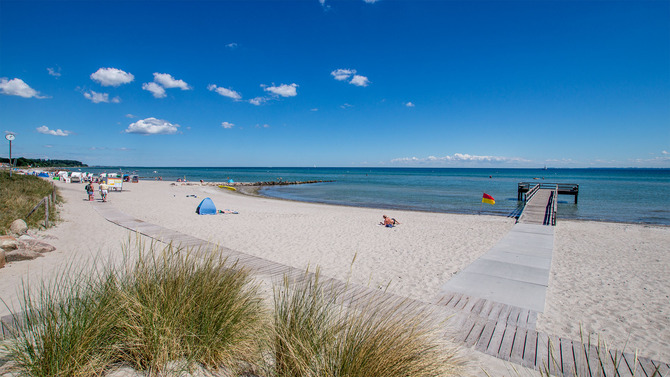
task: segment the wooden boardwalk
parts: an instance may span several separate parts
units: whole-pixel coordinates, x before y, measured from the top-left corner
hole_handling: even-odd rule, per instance
[[[538,312],[533,310],[458,293],[444,293],[433,304],[395,295],[381,290],[343,282],[330,278],[321,277],[320,281],[334,289],[343,303],[347,305],[372,302],[376,305],[390,305],[407,311],[426,310],[437,320],[452,317],[445,324],[445,336],[467,347],[498,358],[533,369],[545,371],[557,376],[583,376],[626,377],[630,376],[657,377],[670,376],[670,364],[602,348],[597,345],[561,338],[536,331]],[[237,262],[260,278],[266,278],[274,282],[281,282],[286,278],[295,281],[313,277],[312,273],[216,245],[198,238],[133,218],[119,211],[107,203],[92,203],[97,212],[111,222],[130,230],[162,242],[189,249],[200,255],[217,252]],[[0,321],[0,339],[11,336],[12,316],[5,316]],[[600,364],[599,360],[612,360],[612,363]]]
[[[557,199],[556,196],[556,190],[547,188],[538,188],[533,194],[531,198],[526,202],[522,212],[518,220],[518,223],[526,224],[547,225],[555,225],[555,219],[556,211],[555,204]]]
[[[456,293],[443,296],[436,304],[460,311],[450,325],[457,329],[454,340],[478,351],[513,363],[559,376],[579,376],[628,377],[632,376],[655,377],[670,376],[670,364],[606,348],[595,340],[586,339],[578,341],[546,334],[536,330],[537,312],[530,310]]]

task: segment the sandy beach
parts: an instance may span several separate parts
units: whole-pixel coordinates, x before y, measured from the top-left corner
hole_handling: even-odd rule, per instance
[[[371,287],[388,287],[388,292],[429,302],[436,299],[440,286],[498,242],[514,226],[514,219],[503,217],[396,211],[304,203],[248,196],[210,186],[172,184],[168,182],[143,181],[137,184],[125,184],[123,192],[111,192],[108,204],[136,218],[222,245],[235,250],[299,268],[320,266],[324,275]],[[538,320],[538,331],[579,340],[580,324],[585,333],[597,334],[614,348],[639,349],[642,356],[670,362],[670,277],[666,270],[670,263],[670,227],[558,220],[555,235],[555,246],[545,312]],[[83,184],[59,183],[58,187],[67,201],[61,212],[63,221],[53,228],[34,234],[57,247],[56,251],[34,260],[10,263],[0,271],[0,297],[12,306],[15,302],[22,280],[36,281],[52,276],[70,263],[95,258],[121,258],[121,245],[133,236],[129,231],[107,221],[98,214],[86,199]],[[218,209],[233,209],[240,214],[197,215],[194,210],[204,197],[211,197]],[[383,213],[396,218],[402,224],[392,229],[379,226]],[[489,368],[502,368],[502,363],[484,355],[474,356]],[[9,311],[3,307],[0,314],[5,315]]]

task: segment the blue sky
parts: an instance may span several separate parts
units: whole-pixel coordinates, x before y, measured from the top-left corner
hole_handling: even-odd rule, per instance
[[[12,156],[79,160],[90,165],[156,166],[257,166],[542,167],[670,167],[670,1],[403,1],[399,0],[207,1],[0,1],[0,132],[16,134]],[[0,149],[1,157],[9,155],[7,144]]]

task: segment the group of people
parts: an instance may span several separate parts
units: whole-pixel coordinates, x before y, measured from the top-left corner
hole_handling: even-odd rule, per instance
[[[99,188],[100,193],[102,201],[105,202],[107,201],[107,197],[109,188],[107,184],[103,181],[100,181]],[[94,183],[90,182],[85,186],[85,189],[88,195],[88,200],[93,202],[94,198],[94,189],[93,184]]]

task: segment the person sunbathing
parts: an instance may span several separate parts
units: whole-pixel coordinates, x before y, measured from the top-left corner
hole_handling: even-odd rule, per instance
[[[380,223],[380,225],[384,225],[386,227],[392,227],[400,224],[395,218],[391,218],[385,215],[383,215],[383,222]]]

